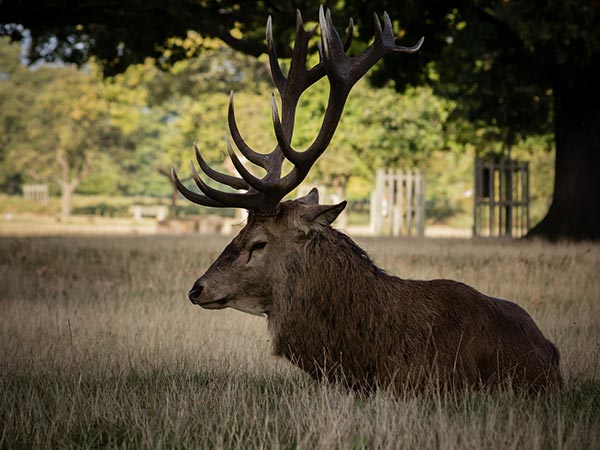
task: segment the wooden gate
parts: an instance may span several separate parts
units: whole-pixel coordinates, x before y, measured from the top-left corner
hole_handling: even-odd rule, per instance
[[[378,169],[376,175],[376,188],[371,197],[371,231],[375,236],[388,235],[396,236],[405,235],[414,235],[423,236],[425,227],[425,176],[420,170]]]

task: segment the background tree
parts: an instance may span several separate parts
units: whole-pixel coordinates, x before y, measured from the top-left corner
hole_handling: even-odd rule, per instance
[[[12,91],[10,98],[21,97],[34,101],[28,102],[26,113],[19,117],[24,122],[11,131],[11,140],[6,147],[6,162],[29,177],[41,181],[52,181],[60,187],[62,199],[62,216],[69,216],[72,208],[72,195],[83,179],[90,174],[95,164],[99,162],[109,163],[107,155],[114,151],[120,135],[119,131],[110,121],[107,101],[103,98],[101,84],[95,75],[67,67],[46,67],[27,74],[27,81],[13,77],[3,81],[8,84],[1,86]]]
[[[16,44],[9,44],[6,39],[0,38],[0,103],[2,107],[0,111],[0,190],[9,193],[16,193],[22,180],[21,173],[10,163],[8,150],[22,138],[26,126],[28,109],[29,105],[33,103],[33,92],[25,89],[20,89],[20,84],[28,82],[28,70],[20,64],[20,46]]]
[[[267,99],[266,91],[269,73],[265,64],[254,58],[232,50],[221,41],[203,38],[191,31],[185,39],[171,39],[162,51],[167,58],[175,47],[184,47],[191,57],[177,62],[165,70],[159,70],[152,59],[148,58],[142,64],[132,65],[123,73],[107,79],[106,94],[111,106],[111,113],[116,123],[134,144],[134,149],[121,162],[123,169],[129,174],[136,174],[127,180],[124,192],[128,194],[164,195],[170,191],[172,205],[176,204],[179,193],[173,188],[170,178],[170,167],[174,165],[182,173],[188,173],[194,142],[204,149],[205,158],[217,166],[222,165],[225,146],[227,104],[231,89],[238,90],[247,108],[254,109],[262,94]],[[250,111],[249,116],[254,122],[254,126],[249,126],[251,140],[259,137],[261,128],[256,126],[255,112]],[[201,46],[204,51],[197,55],[195,49]],[[248,120],[241,118],[242,123]]]

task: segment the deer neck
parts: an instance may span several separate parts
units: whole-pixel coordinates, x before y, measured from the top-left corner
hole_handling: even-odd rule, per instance
[[[308,241],[302,252],[294,256],[288,263],[287,279],[283,280],[276,288],[274,294],[273,308],[268,317],[268,329],[273,339],[274,353],[292,360],[317,361],[322,357],[324,349],[336,351],[338,344],[343,345],[342,341],[353,338],[347,335],[349,331],[364,326],[365,315],[377,308],[377,304],[372,301],[373,292],[372,287],[377,284],[377,277],[388,277],[385,273],[375,266],[366,253],[347,236],[328,227]]]

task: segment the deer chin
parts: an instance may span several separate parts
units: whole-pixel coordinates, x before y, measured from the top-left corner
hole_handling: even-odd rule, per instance
[[[263,316],[269,313],[269,309],[265,305],[263,299],[252,297],[232,298],[224,298],[216,300],[211,300],[197,304],[204,309],[211,310],[218,310],[228,308],[228,307],[246,313],[259,316]]]
[[[204,309],[213,310],[223,309],[229,306],[228,303],[228,299],[222,299],[218,300],[213,300],[197,304],[200,306]]]
[[[233,299],[227,302],[227,306],[242,312],[254,315],[261,316],[268,315],[269,309],[262,298],[250,297],[243,297],[239,298]]]

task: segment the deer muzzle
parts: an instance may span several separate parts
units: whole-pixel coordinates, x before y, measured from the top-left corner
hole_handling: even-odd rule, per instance
[[[200,278],[194,284],[190,291],[188,293],[188,298],[194,305],[198,305],[205,309],[222,309],[226,307],[228,302],[227,298],[217,295],[213,291],[211,295],[211,289],[207,289],[207,287]]]
[[[191,289],[188,293],[188,297],[192,304],[199,304],[199,299],[201,295],[204,288],[200,280],[197,280],[194,284]]]

